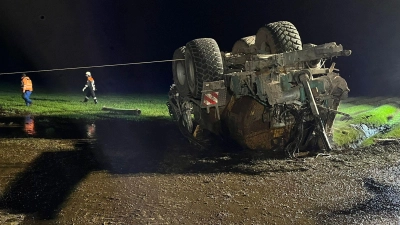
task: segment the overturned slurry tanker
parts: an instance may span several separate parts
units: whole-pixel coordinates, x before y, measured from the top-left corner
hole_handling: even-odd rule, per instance
[[[292,23],[285,21],[280,21],[265,25],[258,30],[256,35],[243,38],[235,43],[231,52],[221,52],[215,40],[210,38],[202,38],[189,41],[186,45],[179,48],[173,53],[173,84],[169,92],[169,100],[167,104],[172,118],[176,120],[183,134],[191,140],[196,140],[196,136],[199,130],[207,130],[226,139],[235,141],[247,149],[253,149],[283,151],[290,157],[294,157],[301,151],[315,148],[330,151],[332,147],[332,126],[340,101],[348,96],[349,89],[346,82],[338,73],[334,63],[326,67],[325,62],[329,59],[340,56],[349,56],[352,52],[333,42],[320,45],[308,44],[302,44],[298,31]]]

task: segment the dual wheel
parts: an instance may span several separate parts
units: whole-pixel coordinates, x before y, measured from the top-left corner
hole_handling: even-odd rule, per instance
[[[202,38],[190,41],[186,45],[175,50],[173,57],[174,60],[179,60],[173,62],[173,80],[181,96],[190,96],[197,99],[201,98],[201,93],[203,85],[203,82],[215,81],[223,79],[223,63],[220,50],[215,40],[210,38]]]
[[[274,54],[293,51],[302,50],[302,44],[300,36],[295,26],[291,23],[287,21],[280,21],[276,22],[267,24],[259,29],[255,35],[250,36],[242,38],[235,42],[232,49],[232,53],[235,54],[243,53],[244,54],[252,53],[265,54]]]
[[[188,96],[196,99],[200,99],[202,94],[203,82],[215,81],[223,79],[223,63],[220,50],[215,40],[210,38],[202,38],[190,41],[186,45],[175,50],[173,57],[174,61],[173,62],[173,79],[179,94],[183,100],[181,108],[182,110],[182,116],[180,119],[180,123],[189,134],[193,133],[195,127],[193,124],[192,117],[193,109],[192,104],[186,97]]]
[[[190,41],[186,45],[176,49],[173,55],[174,60],[172,64],[173,76],[173,80],[180,96],[185,97],[191,97],[196,99],[200,99],[202,94],[203,82],[217,81],[223,79],[224,70],[223,61],[219,47],[215,40],[210,38],[201,38]],[[292,23],[285,21],[281,21],[273,23],[267,24],[259,29],[256,35],[243,38],[237,41],[232,48],[232,54],[245,53],[251,53],[272,54],[298,50],[302,50],[302,43],[298,32]],[[191,125],[191,121],[184,121],[192,118],[185,115],[182,119],[183,124]],[[193,130],[193,126],[187,126],[191,133]]]
[[[190,41],[186,45],[175,50],[173,57],[174,61],[172,65],[173,75],[173,80],[181,96],[189,96],[198,99],[201,97],[203,82],[217,81],[223,79],[224,66],[220,50],[218,45],[214,39],[208,38],[201,38]],[[300,50],[302,49],[302,43],[298,31],[292,23],[285,21],[281,21],[267,24],[259,29],[255,35],[242,38],[235,43],[232,49],[232,54],[245,53],[251,53],[272,54]]]

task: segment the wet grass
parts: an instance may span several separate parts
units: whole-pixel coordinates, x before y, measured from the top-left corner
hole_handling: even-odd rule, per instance
[[[98,104],[95,104],[91,98],[87,103],[83,103],[84,93],[71,94],[65,93],[44,93],[36,90],[32,95],[33,105],[29,107],[25,105],[20,93],[16,90],[5,89],[0,91],[0,107],[3,115],[31,114],[38,116],[47,116],[76,119],[96,119],[119,118],[130,120],[138,120],[160,118],[169,119],[169,113],[166,105],[167,99],[167,94],[163,95],[143,95],[139,94],[125,95],[108,94],[104,95],[98,94]],[[138,116],[106,111],[102,110],[103,106],[122,109],[140,109],[142,115]]]
[[[363,138],[364,134],[361,130],[356,129],[354,125],[364,124],[371,128],[378,128],[383,126],[388,128],[388,132],[379,132],[375,135],[369,137],[362,141],[361,146],[368,146],[374,143],[374,139],[379,138],[396,138],[400,137],[400,110],[398,106],[393,104],[385,104],[379,105],[379,103],[373,105],[369,104],[359,104],[355,103],[347,103],[343,104],[339,107],[339,111],[347,113],[351,115],[351,118],[347,119],[345,117],[338,115],[334,124],[334,142],[339,146],[345,146],[354,143]]]

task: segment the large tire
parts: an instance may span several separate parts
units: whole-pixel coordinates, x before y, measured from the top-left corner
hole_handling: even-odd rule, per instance
[[[250,36],[242,38],[235,42],[235,43],[232,48],[232,52],[233,54],[244,53],[252,53],[256,51],[255,44],[255,35],[251,36]]]
[[[302,44],[299,33],[296,28],[292,23],[285,21],[280,21],[278,22],[270,23],[260,28],[256,34],[255,40],[255,44],[257,49],[260,53],[269,54],[273,54],[294,51],[298,50],[302,50]]]
[[[179,94],[182,96],[186,96],[189,94],[189,90],[187,82],[187,78],[185,70],[185,61],[181,60],[183,61],[173,61],[172,66],[173,76],[173,80],[175,84]],[[179,47],[181,48],[176,49],[173,55],[173,59],[185,59],[185,52],[186,46]]]
[[[202,38],[200,39],[196,39],[191,41],[186,44],[185,63],[187,80],[190,94],[195,98],[200,98],[203,86],[203,82],[215,81],[223,79],[223,63],[220,50],[215,40],[210,38]]]

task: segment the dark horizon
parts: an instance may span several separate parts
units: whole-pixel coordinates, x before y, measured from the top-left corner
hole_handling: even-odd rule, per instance
[[[372,96],[397,95],[397,84],[400,80],[400,75],[397,75],[400,33],[400,1],[390,0],[385,2],[356,0],[320,1],[316,0],[296,1],[267,1],[255,0],[243,2],[205,0],[200,2],[186,1],[148,1],[137,3],[128,0],[114,1],[80,1],[56,2],[49,0],[40,0],[32,2],[12,1],[0,2],[0,73],[34,70],[39,70],[127,63],[171,59],[174,50],[197,38],[214,38],[222,51],[230,51],[235,42],[243,37],[255,34],[260,27],[267,23],[285,20],[293,23],[299,31],[303,44],[308,43],[321,44],[333,41],[353,51],[351,56],[334,59],[341,75],[346,79],[351,90],[350,96]],[[131,93],[143,92],[166,93],[172,83],[171,62],[90,69],[100,92]],[[80,91],[85,82],[85,69],[61,71],[28,74],[36,85],[51,90]],[[19,86],[20,74],[0,76],[0,82]]]

